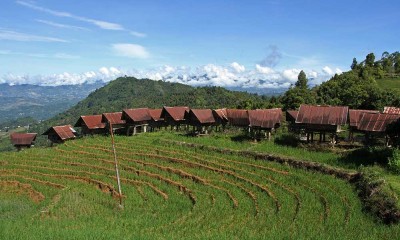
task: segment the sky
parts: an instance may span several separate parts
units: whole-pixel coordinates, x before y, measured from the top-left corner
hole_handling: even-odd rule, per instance
[[[183,83],[195,86],[212,85],[227,87],[254,88],[287,88],[297,80],[298,73],[302,70],[306,72],[311,84],[319,84],[337,73],[348,70],[354,56],[361,62],[372,51],[378,59],[384,51],[392,52],[399,51],[400,23],[400,1],[394,0],[383,1],[357,0],[353,1],[287,0],[249,0],[245,1],[227,0],[157,0],[153,1],[121,0],[110,1],[106,0],[0,0],[0,83],[51,85],[80,84],[99,80],[107,82],[124,75]]]

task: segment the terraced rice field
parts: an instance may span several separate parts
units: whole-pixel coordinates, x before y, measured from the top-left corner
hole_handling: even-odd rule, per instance
[[[174,239],[179,238],[246,239],[309,238],[320,239],[398,239],[400,232],[398,225],[388,226],[374,222],[373,218],[362,212],[362,206],[351,185],[334,177],[292,168],[288,166],[246,158],[179,146],[165,139],[161,141],[156,133],[130,137],[115,137],[122,184],[123,209],[118,208],[119,196],[116,185],[113,156],[110,139],[106,137],[89,137],[69,142],[50,149],[32,149],[21,152],[0,153],[0,237],[6,239],[61,239],[87,238],[91,239],[132,238],[148,239],[161,238]]]

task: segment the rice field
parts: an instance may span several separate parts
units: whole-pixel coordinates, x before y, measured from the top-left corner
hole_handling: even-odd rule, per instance
[[[400,235],[399,225],[388,226],[378,222],[371,216],[362,211],[361,203],[352,186],[345,181],[331,176],[293,168],[272,162],[257,161],[241,156],[235,156],[193,148],[187,148],[171,143],[166,134],[150,133],[131,137],[116,136],[115,141],[121,179],[123,208],[119,207],[119,197],[114,168],[114,159],[110,138],[98,136],[84,138],[51,148],[39,148],[16,152],[0,153],[0,238],[5,239],[134,239],[325,239],[398,239]]]

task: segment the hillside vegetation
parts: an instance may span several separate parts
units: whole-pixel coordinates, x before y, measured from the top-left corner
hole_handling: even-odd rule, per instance
[[[399,225],[385,226],[363,212],[361,203],[349,182],[327,175],[296,169],[285,165],[205,150],[180,146],[173,142],[183,138],[162,132],[145,134],[133,137],[117,137],[115,141],[121,174],[123,198],[123,209],[118,207],[118,197],[110,138],[104,137],[89,137],[69,142],[54,148],[32,149],[21,152],[0,153],[0,235],[7,239],[42,239],[79,238],[108,239],[112,238],[141,239],[230,239],[235,238],[268,239],[396,239],[400,233]]]

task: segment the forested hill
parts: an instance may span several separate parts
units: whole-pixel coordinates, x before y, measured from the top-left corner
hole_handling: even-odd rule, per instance
[[[155,108],[161,108],[164,106],[189,106],[192,108],[219,108],[226,107],[234,108],[265,107],[267,97],[244,92],[230,91],[220,87],[194,87],[177,83],[172,83],[161,81],[156,81],[145,79],[140,80],[133,77],[121,77],[100,88],[93,92],[85,99],[81,101],[76,105],[65,112],[59,114],[50,120],[46,121],[47,125],[64,124],[69,124],[73,123],[82,115],[100,114],[106,112],[110,112],[121,111],[127,108],[138,108],[142,107]]]

